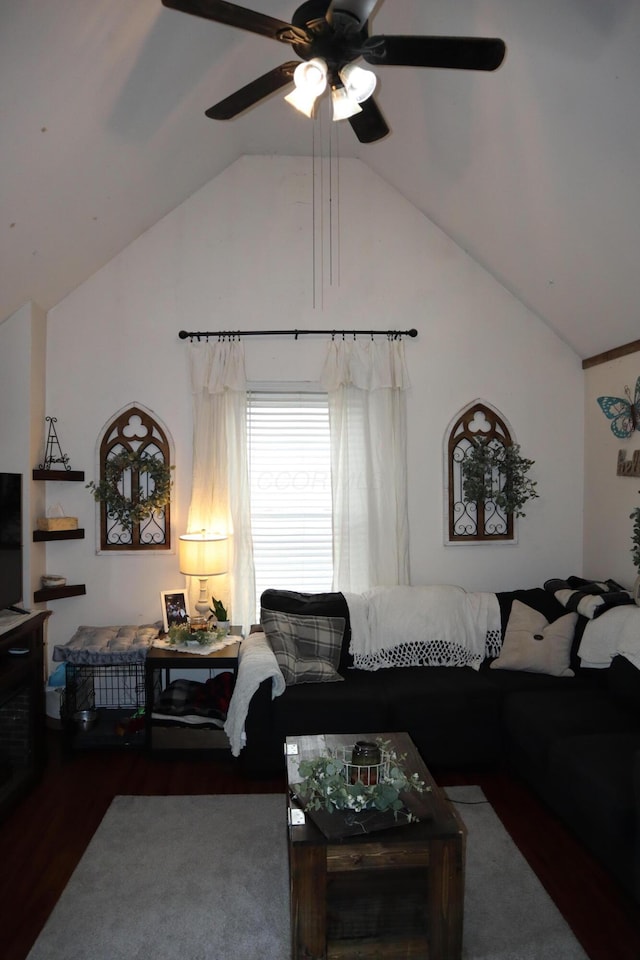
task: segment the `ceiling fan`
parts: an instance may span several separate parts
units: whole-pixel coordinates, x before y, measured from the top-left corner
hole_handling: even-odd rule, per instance
[[[361,58],[369,64],[381,66],[392,65],[492,71],[499,67],[505,56],[505,43],[497,38],[388,35],[369,36],[368,19],[379,0],[306,0],[296,10],[289,23],[224,0],[161,0],[164,6],[252,32],[290,45],[301,60],[285,62],[244,86],[206,111],[208,117],[220,120],[231,119],[293,81],[297,88],[285,98],[311,117],[316,99],[328,83],[331,87],[335,119],[348,119],[358,139],[364,143],[374,142],[384,137],[390,130],[372,95],[375,84],[375,73],[357,67],[355,62]]]

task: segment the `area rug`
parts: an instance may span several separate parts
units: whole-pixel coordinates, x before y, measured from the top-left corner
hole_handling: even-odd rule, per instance
[[[32,950],[27,960],[259,960],[289,960],[290,952],[285,796],[271,794],[224,796],[116,796]],[[468,829],[463,960],[588,960],[569,928],[477,787],[456,787],[449,790]]]

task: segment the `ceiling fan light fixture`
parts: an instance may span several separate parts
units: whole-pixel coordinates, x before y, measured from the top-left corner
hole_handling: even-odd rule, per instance
[[[363,68],[353,63],[348,63],[339,72],[340,78],[349,97],[359,103],[368,99],[374,92],[377,82],[377,77],[374,72]]]
[[[327,64],[322,58],[314,58],[298,65],[294,71],[293,78],[295,85],[295,89],[283,98],[306,116],[312,117],[315,101],[325,90],[327,83]]]
[[[302,88],[297,87],[283,98],[299,111],[310,118],[312,117],[317,97],[314,93],[310,93],[306,90]]]
[[[362,108],[357,101],[350,96],[344,86],[339,85],[332,88],[331,94],[333,109],[333,121],[348,119],[353,116],[362,111]]]

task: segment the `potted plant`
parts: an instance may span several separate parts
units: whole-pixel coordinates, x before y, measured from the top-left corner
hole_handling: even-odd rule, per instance
[[[212,607],[209,608],[219,628],[228,629],[230,625],[228,612],[223,602],[212,596]]]
[[[531,479],[528,474],[535,461],[521,457],[519,444],[506,445],[483,438],[473,439],[462,462],[463,484],[463,494],[466,502],[473,503],[492,501],[505,513],[521,517],[526,516],[522,508],[526,502],[539,496],[536,490],[537,482]]]

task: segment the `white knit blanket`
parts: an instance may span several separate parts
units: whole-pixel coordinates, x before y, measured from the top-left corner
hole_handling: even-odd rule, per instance
[[[360,594],[345,594],[349,609],[352,635],[350,648],[356,668],[370,670],[398,666],[470,666],[477,670],[485,656],[497,656],[501,643],[500,611],[496,593],[468,593],[462,587],[453,585],[414,586],[378,587]]]
[[[264,680],[271,678],[272,684],[272,699],[282,694],[285,689],[285,682],[272,649],[263,631],[249,634],[243,641],[240,647],[237,677],[224,726],[224,730],[229,738],[232,754],[237,757],[246,742],[245,723],[250,701],[260,685]]]
[[[633,605],[621,605],[610,609],[596,618],[588,622],[585,628],[578,652],[582,665],[594,668],[607,668],[616,655],[622,655],[638,668],[640,668],[640,607]]]

